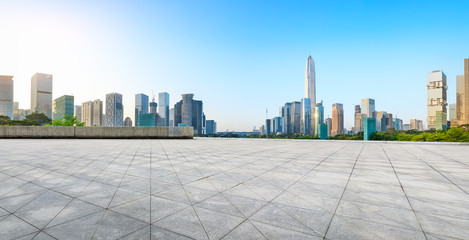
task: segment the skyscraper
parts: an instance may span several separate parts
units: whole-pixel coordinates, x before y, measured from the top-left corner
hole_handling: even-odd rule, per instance
[[[174,119],[175,109],[173,108],[171,108],[169,112],[169,125],[170,127],[174,127]]]
[[[364,140],[367,141],[368,141],[371,134],[375,132],[376,132],[376,120],[375,118],[365,117],[364,120]]]
[[[85,126],[93,126],[93,102],[91,101],[87,101],[89,102],[83,102],[81,108],[81,121],[85,123]]]
[[[284,120],[284,129],[283,129],[285,134],[289,134],[293,133],[292,120],[292,104],[290,103],[286,103],[284,107],[282,112],[283,114],[282,116]]]
[[[375,100],[373,99],[367,98],[361,100],[361,112],[367,116],[365,117],[371,118],[375,118]]]
[[[464,122],[465,115],[464,115],[465,95],[465,86],[467,86],[464,81],[465,80],[464,75],[457,75],[456,78],[456,116],[458,124],[463,124]]]
[[[206,134],[208,135],[215,134],[217,133],[216,126],[216,122],[213,120],[206,120]]]
[[[313,58],[310,55],[307,59],[305,69],[305,98],[309,98],[311,103],[311,121],[310,125],[311,129],[311,133],[314,134],[314,130],[316,129],[315,124],[314,115],[314,111],[316,103],[316,96],[315,75],[315,67]]]
[[[464,123],[462,124],[469,124],[469,59],[464,59]]]
[[[11,118],[9,119],[13,119],[14,112],[13,101],[14,91],[14,87],[13,76],[0,75],[0,115],[7,116]]]
[[[380,112],[376,112],[376,130],[377,132],[381,132],[386,131],[387,127],[387,112],[383,111],[378,111]]]
[[[122,94],[116,93],[110,93],[106,95],[106,101],[105,126],[112,127],[122,127],[123,125],[123,113]]]
[[[315,136],[319,136],[319,133],[321,129],[321,124],[324,124],[324,109],[322,101],[319,104],[318,102],[315,106],[314,115],[315,124],[314,122],[315,130],[314,132]],[[327,134],[327,128],[324,129],[326,130],[324,134]],[[323,137],[322,139],[324,139]]]
[[[92,111],[93,116],[92,121],[92,126],[102,126],[104,125],[103,106],[103,101],[99,100],[101,99],[97,99],[93,101],[93,107]]]
[[[194,94],[182,94],[182,101],[181,110],[182,116],[181,123],[186,124],[188,125],[186,126],[193,126],[192,123],[192,103]]]
[[[292,133],[300,133],[301,119],[301,102],[295,101],[291,103],[291,104],[292,128],[293,129]]]
[[[204,117],[203,110],[203,105],[202,101],[197,100],[193,100],[194,94],[182,94],[182,100],[175,104],[174,109],[174,126],[192,126],[194,130],[194,134],[203,134],[203,125],[204,127],[203,121]]]
[[[454,104],[449,104],[449,120],[453,122],[453,121],[457,121],[456,103],[452,103]]]
[[[149,101],[149,97],[146,95],[142,93],[140,93],[135,95],[135,116],[134,120],[135,122],[135,126],[140,126],[138,123],[138,115],[141,114],[148,114]]]
[[[460,125],[465,124],[469,124],[469,59],[464,59],[464,75],[458,75],[456,78],[456,102],[457,122]]]
[[[132,121],[130,117],[126,117],[124,121],[124,126],[127,127],[132,127]]]
[[[73,117],[74,111],[74,96],[68,95],[64,95],[54,100],[54,104],[55,106],[54,110],[53,117],[54,120],[61,119],[67,114],[68,115],[72,115]]]
[[[149,103],[149,113],[155,114],[156,116],[157,112],[157,103],[153,101]]]
[[[74,110],[74,115],[77,119],[77,121],[82,122],[81,113],[82,106],[80,105],[75,105]]]
[[[331,118],[327,118],[325,119],[325,123],[327,126],[327,135],[330,136],[331,136],[332,123],[332,119]]]
[[[52,75],[40,73],[37,73],[32,76],[31,81],[31,113],[44,113],[47,117],[52,118],[52,84],[53,79]]]
[[[360,105],[355,105],[354,125],[354,130],[355,130],[354,134],[356,134],[363,131],[363,122],[361,110]]]
[[[315,69],[313,57],[309,56],[306,62],[305,73],[305,98],[309,98],[311,101],[312,106],[315,106],[316,102],[315,76]]]
[[[447,96],[446,92],[447,88],[446,81],[446,75],[442,71],[438,70],[437,71],[433,71],[427,74],[427,117],[428,129],[437,129],[436,122],[436,112],[443,112],[446,117],[447,109]],[[440,117],[441,119],[442,114],[440,113]],[[439,118],[440,123],[442,122]],[[440,127],[437,128],[441,129]]]
[[[344,118],[343,105],[340,103],[336,103],[332,105],[332,121],[331,136],[339,135],[344,134]]]
[[[159,107],[158,111],[161,121],[160,126],[168,126],[169,124],[169,93],[165,92],[161,92],[160,94],[159,92]]]
[[[300,130],[303,135],[308,135],[312,134],[311,123],[311,102],[309,98],[303,98],[301,101],[301,117]]]

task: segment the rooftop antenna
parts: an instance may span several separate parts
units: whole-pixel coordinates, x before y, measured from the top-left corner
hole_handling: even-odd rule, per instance
[[[155,102],[155,95],[153,89],[152,90],[152,102]]]

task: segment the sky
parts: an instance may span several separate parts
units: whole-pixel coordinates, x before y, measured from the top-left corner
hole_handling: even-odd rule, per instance
[[[310,54],[315,61],[317,102],[323,100],[326,117],[331,116],[332,103],[344,104],[345,128],[353,127],[354,105],[364,98],[376,99],[376,110],[389,112],[407,122],[413,118],[426,120],[426,75],[433,70],[443,70],[447,77],[448,87],[448,103],[455,103],[455,77],[463,73],[463,58],[469,58],[469,1],[221,1],[190,0],[158,1],[14,1],[0,0],[0,75],[13,75],[15,83],[14,98],[25,110],[30,108],[30,79],[35,72],[53,74],[53,99],[68,94],[75,95],[75,105],[94,99],[104,100],[107,93],[116,92],[124,94],[124,116],[134,118],[135,94],[142,93],[149,95],[170,92],[170,107],[180,100],[183,93],[194,93],[194,99],[203,101],[205,116],[217,122],[218,131],[249,131],[265,122],[267,108],[269,118],[278,116],[280,107],[286,102],[297,101],[304,97],[306,59]]]

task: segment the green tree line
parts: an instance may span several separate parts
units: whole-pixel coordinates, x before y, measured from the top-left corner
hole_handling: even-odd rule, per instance
[[[79,122],[76,117],[70,114],[65,114],[63,118],[55,120],[49,118],[43,113],[33,113],[24,117],[26,118],[22,120],[12,120],[7,116],[0,115],[0,125],[5,126],[82,126],[86,125],[82,122]]]

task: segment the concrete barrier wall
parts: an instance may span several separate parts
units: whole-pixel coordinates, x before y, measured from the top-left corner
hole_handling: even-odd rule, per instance
[[[103,138],[107,139],[112,138],[122,138],[147,139],[151,138],[158,139],[193,139],[193,127],[83,127],[61,126],[0,126],[0,138],[87,138],[92,139],[99,138]]]

